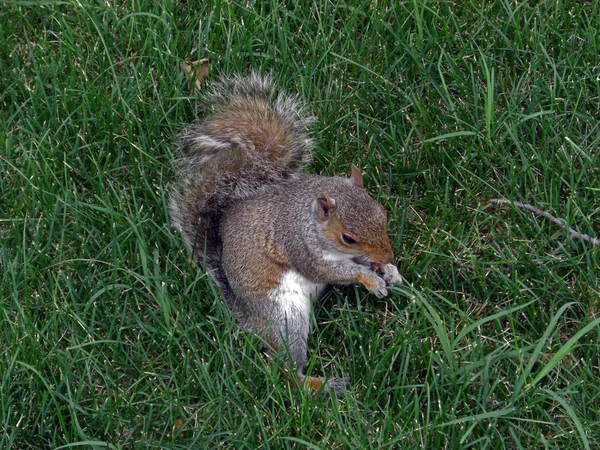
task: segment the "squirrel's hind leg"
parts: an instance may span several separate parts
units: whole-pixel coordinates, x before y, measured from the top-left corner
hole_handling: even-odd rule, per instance
[[[288,366],[292,367],[292,362],[297,373],[300,384],[313,391],[333,392],[340,395],[345,389],[345,380],[331,379],[326,381],[321,378],[306,376],[303,369],[307,359],[307,344],[310,326],[311,297],[316,297],[325,286],[310,281],[295,271],[288,271],[282,275],[278,286],[270,292],[269,296],[277,310],[274,316],[278,318],[272,329],[269,336],[273,347],[280,351],[289,352]]]
[[[296,370],[300,381],[304,379],[303,369],[307,359],[307,344],[310,327],[310,298],[305,298],[299,295],[295,295],[288,292],[283,292],[279,287],[270,292],[269,323],[263,333],[271,351],[285,355],[286,367]]]
[[[295,390],[298,388],[295,378],[289,371],[295,369],[300,386],[314,392],[334,393],[338,395],[344,392],[346,388],[346,383],[344,379],[331,378],[326,380],[322,378],[304,375],[304,368],[307,358],[307,347],[308,333],[304,334],[304,330],[308,330],[309,324],[307,319],[306,324],[301,324],[298,316],[286,314],[283,326],[270,332],[268,339],[271,350],[287,355],[286,362],[286,368],[283,372],[284,376]]]

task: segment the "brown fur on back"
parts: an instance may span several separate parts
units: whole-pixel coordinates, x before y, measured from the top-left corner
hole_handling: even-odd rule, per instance
[[[171,224],[181,231],[198,264],[208,270],[228,301],[232,301],[227,280],[221,268],[222,243],[219,234],[219,228],[223,212],[233,203],[253,195],[268,186],[291,178],[310,161],[313,142],[308,136],[308,126],[313,119],[305,114],[303,106],[296,97],[283,95],[274,96],[270,77],[254,73],[249,76],[225,78],[208,93],[204,101],[212,115],[199,123],[188,125],[178,136],[177,156],[174,163],[180,180],[171,190],[169,213]]]

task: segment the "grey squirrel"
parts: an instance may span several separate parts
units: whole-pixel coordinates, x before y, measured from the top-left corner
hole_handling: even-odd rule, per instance
[[[205,98],[210,115],[199,123],[187,126],[178,137],[178,155],[175,162],[179,177],[170,194],[169,213],[171,224],[181,232],[197,263],[207,271],[218,286],[241,328],[254,331],[262,337],[271,351],[289,352],[288,367],[297,370],[299,381],[310,389],[340,392],[344,389],[342,381],[334,379],[325,380],[304,375],[309,331],[311,304],[328,285],[344,285],[358,281],[379,298],[387,296],[387,288],[402,281],[393,259],[387,228],[387,216],[384,208],[365,192],[361,172],[353,165],[350,178],[317,176],[305,173],[301,169],[310,161],[313,144],[306,131],[311,120],[297,97],[274,94],[270,77],[252,73],[246,77],[234,76],[217,83]]]

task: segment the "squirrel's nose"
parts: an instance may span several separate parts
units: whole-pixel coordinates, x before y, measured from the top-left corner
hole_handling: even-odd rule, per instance
[[[394,256],[392,251],[389,251],[384,254],[384,255],[382,263],[384,264],[388,264],[392,263],[393,259]]]

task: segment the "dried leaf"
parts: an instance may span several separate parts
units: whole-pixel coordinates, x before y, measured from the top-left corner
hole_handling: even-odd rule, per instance
[[[177,418],[175,421],[174,428],[173,426],[173,431],[177,431],[181,429],[184,423],[182,418]]]
[[[188,84],[188,89],[191,95],[196,95],[200,91],[202,83],[209,75],[209,59],[205,58],[200,60],[184,62],[182,63],[182,67],[184,71],[189,79]]]

